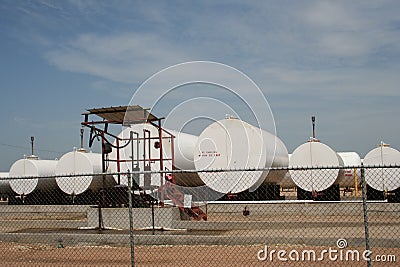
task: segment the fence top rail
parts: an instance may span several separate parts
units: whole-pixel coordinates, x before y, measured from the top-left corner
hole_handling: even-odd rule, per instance
[[[209,173],[239,172],[252,172],[259,171],[263,172],[268,171],[303,171],[316,170],[314,171],[322,170],[344,170],[379,169],[392,169],[399,168],[400,170],[400,165],[353,165],[351,166],[301,166],[281,167],[259,168],[218,169],[200,170],[169,170],[159,171],[155,170],[145,171],[136,171],[116,172],[94,173],[65,174],[52,175],[40,176],[18,176],[0,177],[0,181],[16,180],[21,179],[35,179],[39,178],[43,179],[64,178],[80,177],[85,176],[101,176],[120,175],[124,176],[128,175],[159,174],[172,174]]]

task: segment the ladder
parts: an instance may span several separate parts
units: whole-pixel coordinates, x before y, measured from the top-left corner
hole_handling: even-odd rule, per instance
[[[207,221],[207,214],[201,209],[192,202],[190,208],[184,207],[184,194],[178,190],[176,185],[175,180],[172,174],[167,174],[165,183],[163,187],[165,190],[166,195],[174,204],[176,206],[182,211],[186,213],[192,220],[198,221],[202,220]]]

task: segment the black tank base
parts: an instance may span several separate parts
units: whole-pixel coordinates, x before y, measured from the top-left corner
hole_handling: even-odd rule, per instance
[[[400,203],[400,188],[389,192],[388,191],[387,197],[387,201],[391,203]]]
[[[9,195],[8,201],[9,199],[9,205],[62,205],[69,204],[65,201],[64,196],[62,191],[57,189],[54,191],[44,191],[36,190],[33,192],[27,195],[23,196],[12,194],[14,195]]]
[[[318,191],[310,192],[302,189],[298,187],[297,188],[297,199],[300,200],[304,200],[325,201],[340,201],[340,186],[338,185],[332,185],[332,186],[322,191],[316,192]]]
[[[385,195],[383,191],[380,191],[375,189],[368,185],[366,186],[367,190],[366,194],[367,196],[367,200],[374,200],[381,201],[385,200]]]
[[[297,200],[313,200],[313,196],[312,192],[307,191],[302,189],[303,188],[298,187],[296,188],[297,194]]]
[[[221,197],[219,200],[230,201],[252,201],[275,200],[285,200],[284,196],[280,196],[280,185],[274,184],[270,184],[266,185],[261,185],[255,190],[254,191],[246,190],[242,192],[238,193],[229,193]]]

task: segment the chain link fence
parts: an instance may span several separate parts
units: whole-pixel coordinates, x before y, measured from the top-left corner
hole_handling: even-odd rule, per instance
[[[273,168],[269,169],[190,172],[179,171],[167,172],[135,172],[107,174],[88,174],[39,177],[0,177],[0,186],[2,190],[0,210],[0,240],[1,266],[205,266],[396,266],[400,256],[400,190],[396,186],[400,178],[400,166],[348,166],[337,168]],[[247,184],[255,178],[265,176],[268,171],[284,178],[277,184],[262,183],[253,185],[244,191],[235,192],[236,184]],[[190,181],[191,177],[209,181],[207,186],[190,187],[178,181]],[[113,184],[108,181],[115,178],[128,183]],[[143,182],[149,180],[161,182],[156,184]]]

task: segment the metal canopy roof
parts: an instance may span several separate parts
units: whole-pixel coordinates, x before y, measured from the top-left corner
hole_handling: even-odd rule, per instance
[[[122,106],[116,107],[98,108],[88,109],[86,113],[81,114],[84,115],[96,115],[102,118],[106,121],[110,123],[121,124],[125,124],[145,122],[154,121],[158,120],[158,118],[152,114],[148,112],[148,109],[145,109],[138,105],[133,106]]]

